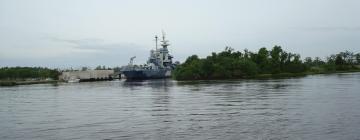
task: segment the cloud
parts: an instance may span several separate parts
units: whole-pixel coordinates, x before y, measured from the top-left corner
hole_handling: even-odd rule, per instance
[[[104,43],[104,40],[102,39],[91,38],[83,39],[76,39],[78,40],[72,39],[63,39],[55,37],[52,37],[48,38],[52,41],[57,42],[63,42],[71,44],[80,46],[86,44],[100,44]]]
[[[88,65],[93,65],[90,63],[99,64],[122,65],[127,63],[130,56],[137,56],[137,62],[141,63],[145,62],[149,52],[149,47],[133,43],[123,42],[106,42],[105,40],[97,38],[72,39],[64,39],[56,37],[51,37],[50,40],[56,43],[65,44],[71,46],[72,50],[72,56],[70,56],[73,60],[79,62],[77,63]],[[67,59],[69,59],[69,55],[67,55]]]
[[[48,39],[52,40],[51,41],[63,43],[70,44],[73,48],[81,50],[96,50],[100,52],[109,51],[120,49],[122,50],[133,49],[137,50],[141,49],[145,49],[147,48],[143,46],[138,44],[133,43],[121,42],[111,43],[105,42],[105,40],[97,38],[93,38],[75,39],[64,39],[53,37],[52,37]]]
[[[343,26],[342,26],[329,26],[325,27],[297,27],[294,29],[309,31],[330,31],[332,32],[335,31],[333,32],[338,31],[360,31],[360,27]]]
[[[128,63],[130,56],[137,56],[135,62],[140,64],[146,62],[149,52],[149,47],[133,43],[121,42],[106,42],[105,40],[96,38],[72,39],[65,39],[58,37],[48,37],[39,40],[38,45],[30,46],[19,45],[15,47],[3,47],[4,51],[0,51],[0,66],[15,66],[19,65],[24,66],[38,66],[42,65],[49,66],[58,66],[63,67],[76,66],[95,66],[99,65],[116,66],[120,66]]]

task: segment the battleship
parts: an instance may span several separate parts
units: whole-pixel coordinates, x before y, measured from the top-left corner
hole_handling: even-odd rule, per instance
[[[164,31],[162,34],[162,39],[160,44],[161,48],[158,48],[158,37],[156,34],[155,39],[155,50],[150,50],[150,55],[146,64],[142,65],[134,65],[133,62],[136,57],[136,56],[130,58],[130,60],[129,64],[122,69],[122,73],[125,77],[126,79],[131,80],[153,79],[159,79],[171,77],[171,73],[174,69],[179,63],[177,62],[173,63],[172,60],[173,56],[169,54],[168,46],[170,45],[168,40],[166,40]]]

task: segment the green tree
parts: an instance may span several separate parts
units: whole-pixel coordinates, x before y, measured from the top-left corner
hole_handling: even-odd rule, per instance
[[[358,53],[355,55],[358,66],[360,63],[360,53]]]
[[[338,54],[337,56],[336,54],[335,63],[337,65],[344,65],[346,63],[342,56],[342,54]]]
[[[2,67],[4,68],[0,68],[0,79],[5,80],[3,79],[10,80],[22,80],[31,78],[42,79],[49,78],[58,79],[58,77],[60,74],[60,72],[59,71],[55,69],[51,69],[38,67]]]
[[[269,58],[269,51],[264,47],[262,48],[260,48],[258,52],[256,61],[255,61],[258,66],[260,70],[260,73],[270,73],[271,71],[271,66]]]
[[[306,56],[305,61],[304,63],[308,66],[313,66],[314,65],[311,57],[307,57]]]
[[[271,60],[270,58],[271,62],[270,60],[272,67],[272,73],[279,73],[281,72],[280,63],[281,65],[280,59],[280,55],[282,52],[281,46],[274,46],[272,50],[270,52]]]
[[[323,65],[326,63],[323,61],[318,57],[315,57],[314,62],[313,60],[313,65],[318,66]]]

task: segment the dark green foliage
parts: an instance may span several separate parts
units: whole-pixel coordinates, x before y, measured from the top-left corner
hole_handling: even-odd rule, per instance
[[[358,65],[360,65],[360,53],[358,53],[355,55],[356,63]]]
[[[344,51],[346,52],[341,52],[337,54],[333,55],[332,54],[329,58],[328,56],[328,61],[324,65],[326,70],[333,71],[345,71],[357,69],[359,68],[355,65],[359,65],[360,63],[360,59],[357,58],[360,57],[360,55],[358,54],[353,54],[355,53],[348,51]]]
[[[292,53],[284,51],[280,46],[275,46],[269,51],[265,48],[260,48],[257,53],[251,52],[246,49],[242,52],[237,51],[227,46],[224,51],[217,53],[213,52],[211,55],[201,60],[197,55],[193,55],[187,58],[187,60],[173,71],[174,78],[178,80],[190,80],[223,79],[258,77],[263,77],[267,75],[273,76],[296,75],[303,75],[308,72],[313,73],[323,73],[349,70],[358,68],[354,65],[360,63],[360,54],[355,54],[348,51],[344,52],[328,57],[327,62],[322,61],[319,57],[312,58],[308,56],[303,62],[299,54]]]
[[[226,47],[225,51],[218,53],[213,53],[205,59],[200,59],[195,55],[188,57],[186,61],[176,69],[174,70],[173,74],[175,79],[182,80],[188,80],[193,79],[197,80],[202,79],[221,79],[228,78],[241,77],[249,75],[255,75],[257,72],[257,67],[255,63],[250,60],[246,58],[242,57],[244,55],[240,52],[235,52],[231,47]]]
[[[260,73],[270,73],[272,68],[271,69],[271,64],[269,58],[269,51],[265,48],[261,48],[258,52],[255,62],[258,66],[260,71]]]
[[[60,73],[59,71],[52,69],[37,67],[2,67],[4,68],[0,68],[0,80],[21,80],[30,78],[39,79],[45,79],[47,78],[58,79],[58,77]]]
[[[212,53],[212,55],[207,57],[204,59],[200,59],[195,55],[191,56],[181,65],[175,70],[173,74],[175,79],[181,80],[204,79],[227,79],[236,78],[251,77],[255,76],[259,74],[276,73],[280,73],[282,71],[282,67],[288,65],[292,67],[283,70],[291,72],[301,72],[306,68],[303,66],[297,66],[298,62],[302,65],[301,61],[297,62],[297,61],[291,62],[293,61],[288,60],[287,53],[283,51],[280,46],[275,46],[272,51],[268,51],[266,48],[262,48],[256,53],[251,52],[246,49],[242,52],[236,51],[230,47],[226,47],[225,50],[219,53]]]
[[[272,50],[270,52],[270,57],[271,55],[270,62],[272,66],[272,68],[271,72],[274,73],[280,73],[281,71],[281,65],[280,56],[281,54],[282,58],[286,59],[287,55],[287,53],[282,53],[282,50],[280,46],[274,46]]]

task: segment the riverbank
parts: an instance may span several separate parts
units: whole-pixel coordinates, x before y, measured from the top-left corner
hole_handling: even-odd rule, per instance
[[[345,73],[349,73],[360,72],[360,69],[356,69],[358,70],[339,71],[327,72],[315,72],[295,73],[289,73],[269,74],[261,74],[254,76],[239,77],[227,78],[208,79],[204,79],[190,80],[192,79],[186,80],[177,80],[180,81],[188,81],[207,80],[219,80],[238,79],[257,79],[261,80],[268,79],[274,79],[293,78],[302,77],[310,75],[327,74]],[[39,81],[0,81],[0,87],[3,86],[13,86],[22,85],[41,84],[48,84],[61,82],[63,81],[57,80],[41,80]]]
[[[310,75],[328,74],[346,73],[349,73],[360,72],[360,69],[354,69],[356,70],[339,71],[335,71],[317,72],[313,72],[295,73],[288,73],[270,74],[260,74],[253,76],[234,77],[228,78],[221,78],[197,79],[196,80],[192,79],[188,79],[176,80],[179,81],[189,81],[206,80],[221,80],[238,79],[256,79],[260,80],[269,79],[280,79],[291,78],[304,77]]]
[[[249,79],[270,79],[275,78],[273,79],[280,78],[289,78],[302,77],[310,75],[327,74],[345,73],[347,73],[360,72],[360,69],[356,69],[358,70],[339,71],[327,72],[313,72],[297,73],[287,73],[271,74],[262,74],[251,77],[246,77]]]
[[[38,81],[0,81],[0,86],[12,86],[23,85],[38,84],[47,84],[60,82],[57,80],[40,80]]]

